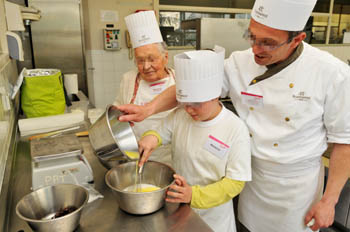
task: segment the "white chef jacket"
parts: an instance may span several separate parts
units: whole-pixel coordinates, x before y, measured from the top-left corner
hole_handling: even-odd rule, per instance
[[[137,91],[135,101],[134,99],[134,104],[143,105],[149,102],[158,95],[166,89],[171,86],[175,84],[174,70],[170,69],[169,76],[162,79],[158,81],[152,82],[148,82],[141,79],[139,83],[139,87]],[[123,75],[118,93],[115,102],[112,104],[116,105],[129,104],[133,96],[136,78],[138,73],[134,70],[131,70]],[[161,124],[161,120],[169,114],[172,110],[162,112],[151,116],[141,122],[134,122],[133,130],[137,138],[138,140],[145,131],[151,130],[155,128]],[[165,145],[157,148],[152,154],[149,160],[154,160],[171,165],[170,145]]]
[[[161,127],[155,130],[161,135],[163,143],[167,144],[171,143],[173,159],[173,166],[177,174],[183,176],[189,185],[199,185],[203,186],[214,183],[225,177],[235,180],[244,181],[251,181],[251,156],[249,146],[249,134],[247,129],[243,122],[235,115],[223,106],[221,111],[213,120],[202,122],[194,121],[186,112],[183,108],[178,108],[165,118]],[[226,203],[209,209],[194,209],[213,230],[219,232],[236,232],[233,205],[232,200]],[[207,148],[214,146],[214,149]],[[217,149],[221,151],[214,150]]]
[[[296,60],[281,71],[274,75],[253,85],[249,85],[254,78],[263,74],[268,69],[255,63],[252,49],[232,53],[230,57],[225,61],[225,77],[222,97],[229,95],[240,117],[245,121],[251,135],[252,155],[252,175],[253,181],[248,183],[240,195],[239,210],[239,220],[252,232],[268,231],[273,232],[291,232],[312,231],[304,226],[304,217],[311,206],[321,198],[323,186],[323,168],[321,162],[321,156],[327,148],[327,142],[350,144],[350,70],[348,66],[328,53],[304,43],[304,50]],[[262,96],[259,100],[260,105],[253,102],[245,103],[241,92]]]

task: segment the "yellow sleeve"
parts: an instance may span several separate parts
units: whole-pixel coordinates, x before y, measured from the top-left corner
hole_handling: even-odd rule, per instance
[[[148,130],[150,131],[146,131],[142,136],[143,137],[148,135],[152,135],[157,137],[158,141],[157,147],[160,147],[158,146],[162,145],[162,141],[161,137],[157,132],[153,130]]]
[[[192,186],[192,194],[191,207],[196,208],[202,209],[206,209],[214,207],[222,204],[230,200],[241,192],[245,184],[245,181],[241,181],[233,180],[225,177],[217,182],[204,186],[200,186],[198,185]]]

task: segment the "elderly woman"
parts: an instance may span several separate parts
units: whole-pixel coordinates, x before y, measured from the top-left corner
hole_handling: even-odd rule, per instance
[[[153,11],[144,11],[127,16],[125,19],[127,27],[130,33],[130,36],[134,50],[135,63],[138,71],[132,70],[124,74],[117,95],[114,105],[131,104],[143,105],[146,104],[168,87],[175,84],[174,73],[172,69],[167,68],[168,60],[168,54],[165,43],[163,42],[161,34]],[[153,129],[159,125],[162,119],[168,115],[171,111],[166,111],[152,116],[145,120],[134,125],[134,131],[138,140],[144,132]],[[170,145],[158,147],[153,153],[151,159],[171,165]]]

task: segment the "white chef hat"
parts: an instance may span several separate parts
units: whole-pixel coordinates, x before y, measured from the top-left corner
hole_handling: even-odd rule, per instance
[[[315,5],[317,0],[256,0],[253,8],[251,14],[252,18],[256,21],[262,24],[272,28],[289,31],[299,31],[303,30],[310,16]]]
[[[126,25],[129,32],[133,48],[136,48],[144,45],[161,42],[163,41],[162,37],[157,20],[156,19],[154,11],[143,11],[126,16],[125,19]]]
[[[215,45],[214,51],[206,50],[202,50],[186,52],[179,54],[174,57],[175,74],[176,82],[176,98],[178,102],[203,102],[211,100],[220,96],[221,92],[224,73],[224,63],[225,49]]]

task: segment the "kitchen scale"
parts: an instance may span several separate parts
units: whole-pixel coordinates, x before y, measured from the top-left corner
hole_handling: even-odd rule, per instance
[[[86,188],[89,192],[90,197],[89,202],[93,200],[91,197],[92,192],[95,196],[104,197],[94,189],[94,185],[93,172],[89,163],[83,154],[83,149],[77,136],[73,134],[71,135],[65,135],[60,137],[36,139],[31,141],[30,146],[32,162],[32,191],[42,187],[59,184],[73,184],[80,185]]]

